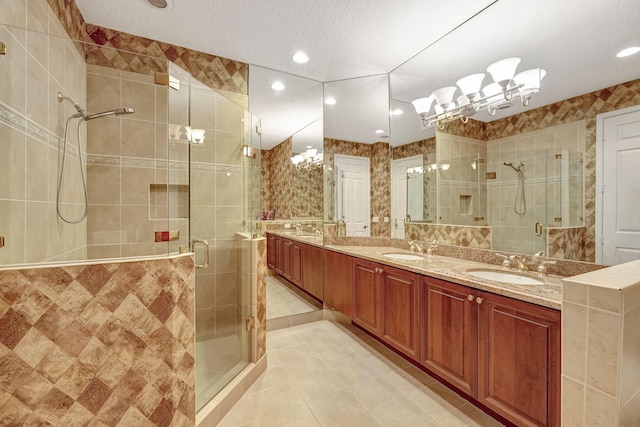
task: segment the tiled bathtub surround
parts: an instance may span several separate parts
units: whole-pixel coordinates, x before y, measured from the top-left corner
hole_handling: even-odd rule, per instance
[[[640,336],[637,331],[640,320],[640,261],[635,261],[563,280],[562,361],[563,383],[562,426],[640,426]]]
[[[160,259],[40,268],[0,270],[0,425],[68,425],[101,424],[141,425],[148,423],[159,425],[192,426],[195,420],[194,369],[194,263],[190,255]]]

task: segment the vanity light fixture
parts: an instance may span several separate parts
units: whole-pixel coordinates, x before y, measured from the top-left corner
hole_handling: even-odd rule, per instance
[[[245,157],[254,159],[256,158],[256,154],[252,146],[250,145],[243,145],[243,154]]]
[[[632,47],[626,48],[616,54],[616,57],[621,58],[630,56],[640,52],[640,47],[636,46]]]
[[[318,153],[318,149],[308,147],[305,151],[290,158],[291,161],[297,170],[304,170],[309,171],[318,168],[322,167],[323,163],[323,153]]]
[[[292,60],[297,63],[302,64],[306,63],[309,61],[309,57],[303,52],[297,52],[292,56]]]
[[[205,130],[203,129],[194,129],[188,126],[186,128],[185,127],[188,140],[193,143],[198,144],[203,144],[205,137]]]
[[[428,165],[427,170],[429,172],[440,170],[447,171],[450,169],[450,165],[449,163],[445,163],[438,165],[437,163],[433,163],[433,164]]]
[[[487,110],[490,115],[495,115],[498,109],[508,108],[512,105],[510,101],[515,98],[519,98],[524,106],[527,106],[532,94],[539,92],[541,80],[545,77],[546,71],[539,68],[530,69],[516,74],[516,69],[521,60],[515,56],[498,61],[488,66],[487,70],[494,82],[482,88],[482,83],[485,77],[484,73],[471,74],[458,80],[455,86],[444,87],[436,90],[429,96],[413,100],[412,103],[421,121],[421,127],[425,129],[435,126],[442,130],[446,123],[459,119],[464,123],[468,123],[468,118],[478,112]],[[461,94],[456,97],[459,88]]]
[[[325,100],[325,104],[330,105],[335,105],[336,103],[336,102],[335,98],[331,97],[327,97]]]
[[[276,91],[281,91],[285,89],[285,85],[281,82],[280,81],[276,81],[272,83],[271,88]]]

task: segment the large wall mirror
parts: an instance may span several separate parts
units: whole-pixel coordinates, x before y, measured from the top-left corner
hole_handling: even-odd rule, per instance
[[[391,139],[394,152],[406,152],[406,157],[423,154],[423,186],[407,185],[415,192],[409,196],[423,200],[423,216],[416,222],[408,212],[404,224],[406,237],[430,240],[435,236],[447,243],[529,254],[544,252],[549,256],[591,262],[596,261],[596,174],[603,172],[596,167],[596,116],[600,113],[634,105],[632,82],[640,77],[640,64],[638,58],[616,58],[616,53],[623,48],[638,44],[636,15],[624,12],[638,9],[633,3],[599,5],[609,10],[589,11],[580,1],[558,2],[548,0],[543,2],[503,1],[495,3],[395,70],[390,75]],[[466,124],[459,120],[428,127],[420,120],[410,101],[429,96],[440,88],[455,87],[459,79],[477,73],[485,73],[480,89],[494,81],[486,67],[504,58],[522,58],[515,71],[541,68],[540,91],[532,95],[525,107],[518,97],[502,101],[489,111],[481,110],[470,116]],[[457,88],[452,96],[457,104],[472,103]],[[433,103],[448,109],[445,88]],[[487,87],[487,92],[475,89],[477,99],[498,93]],[[393,199],[391,210],[403,212],[395,203],[407,203],[399,198]],[[417,144],[424,147],[422,154],[417,151]],[[436,114],[433,108],[425,116]]]

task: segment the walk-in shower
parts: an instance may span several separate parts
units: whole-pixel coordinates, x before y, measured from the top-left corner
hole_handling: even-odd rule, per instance
[[[85,172],[85,165],[83,164],[82,147],[82,143],[80,129],[82,123],[90,120],[115,115],[115,116],[136,113],[133,108],[122,107],[98,113],[88,114],[84,108],[77,102],[71,98],[58,92],[57,99],[60,104],[65,101],[71,103],[78,112],[68,117],[66,121],[62,141],[62,155],[57,187],[56,198],[56,211],[59,218],[63,221],[70,224],[76,224],[81,222],[86,219],[88,210],[88,196]],[[64,176],[68,142],[68,131],[70,123],[74,119],[79,119],[76,126],[78,158],[80,169],[81,180],[84,196],[84,206],[82,215],[76,219],[70,219],[64,216],[61,210],[61,197],[64,180]]]
[[[527,209],[525,193],[524,178],[524,167],[525,165],[522,161],[517,167],[513,166],[513,162],[503,162],[504,165],[512,168],[517,174],[516,192],[516,196],[514,202],[514,212],[518,215],[522,215],[526,214]]]

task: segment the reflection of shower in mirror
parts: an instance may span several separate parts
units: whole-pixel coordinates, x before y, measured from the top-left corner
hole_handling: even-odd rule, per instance
[[[516,197],[514,203],[514,212],[519,215],[524,215],[527,209],[526,204],[525,192],[524,183],[524,169],[525,164],[522,162],[516,167],[510,162],[504,162],[504,165],[512,168],[517,174],[516,193]]]

